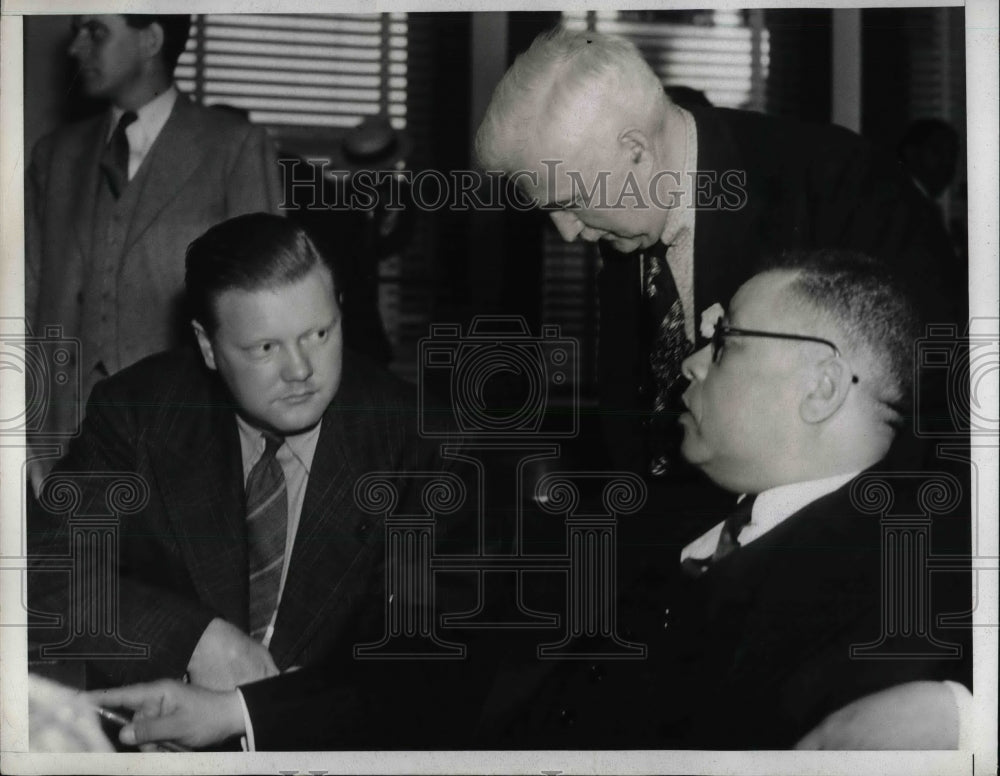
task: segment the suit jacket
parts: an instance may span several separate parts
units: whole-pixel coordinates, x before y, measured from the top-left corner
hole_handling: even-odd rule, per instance
[[[746,749],[789,748],[829,713],[864,695],[905,681],[955,679],[971,687],[971,638],[968,623],[947,629],[937,626],[938,615],[970,612],[971,590],[969,572],[933,573],[931,580],[931,629],[938,640],[959,645],[959,655],[867,660],[851,658],[850,647],[879,641],[883,611],[881,517],[859,511],[851,497],[852,482],[806,506],[760,538],[716,563],[698,580],[682,576],[677,554],[662,557],[658,575],[649,571],[620,597],[623,626],[650,648],[646,661],[597,660],[553,666],[547,673],[532,665],[526,673],[543,674],[532,691],[521,690],[526,700],[505,716],[493,710],[500,735],[493,745],[532,748],[667,748]],[[957,552],[969,520],[964,509],[934,519],[932,553]],[[919,483],[912,489],[895,487],[897,505],[909,504]],[[901,630],[886,640],[887,649],[906,645]]]
[[[117,364],[107,364],[112,372],[181,342],[178,302],[183,285],[186,245],[214,224],[242,213],[277,210],[280,194],[274,150],[264,130],[226,112],[195,105],[182,93],[132,183],[143,186],[126,232],[117,282]],[[35,333],[41,335],[46,326],[62,326],[62,337],[78,338],[81,334],[84,280],[94,265],[93,227],[98,188],[101,183],[99,161],[108,136],[110,116],[105,114],[58,128],[36,144],[26,181],[26,261],[25,272],[26,316]],[[59,400],[51,405],[46,431],[74,432],[75,405],[81,408],[87,397],[73,397],[76,405],[62,397],[63,389],[53,388]],[[89,370],[94,364],[83,355],[82,364],[69,364],[71,370]]]
[[[951,244],[940,223],[925,217],[920,194],[895,163],[882,158],[872,146],[844,128],[806,124],[756,113],[724,109],[692,108],[698,136],[698,170],[703,198],[696,211],[694,251],[694,316],[698,348],[707,343],[698,331],[701,313],[717,301],[725,307],[739,286],[759,270],[762,259],[785,250],[836,247],[863,251],[888,263],[911,288],[926,320],[965,324],[967,296],[964,268],[957,266]],[[601,323],[599,346],[599,387],[605,432],[614,467],[645,473],[647,469],[644,423],[651,403],[648,346],[640,321],[644,306],[638,297],[639,253],[624,255],[602,245],[604,264],[599,280]]]
[[[81,434],[53,473],[73,479],[82,493],[75,515],[105,514],[106,474],[126,471],[141,476],[149,490],[148,502],[137,512],[119,517],[118,637],[149,646],[148,660],[92,659],[98,682],[129,683],[158,677],[182,675],[200,635],[211,619],[218,616],[246,630],[248,615],[248,567],[241,451],[232,401],[217,376],[204,367],[197,352],[185,349],[152,356],[96,385]],[[355,641],[376,640],[381,636],[384,580],[384,529],[379,519],[359,510],[353,492],[358,478],[371,471],[412,471],[433,465],[417,437],[413,390],[378,368],[347,355],[339,392],[324,413],[270,650],[279,668],[318,662],[346,632]],[[36,568],[29,576],[29,599],[33,612],[61,614],[64,628],[50,629],[36,621],[30,636],[34,645],[60,643],[68,625],[99,615],[100,597],[70,596],[70,575]],[[28,545],[33,564],[43,564],[45,556],[67,557],[72,516],[50,500],[43,489],[40,507],[29,511]],[[118,648],[99,633],[84,633],[73,644],[87,655]]]

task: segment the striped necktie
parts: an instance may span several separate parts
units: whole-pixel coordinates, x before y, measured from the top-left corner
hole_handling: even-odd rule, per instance
[[[668,411],[678,406],[677,389],[683,384],[681,366],[691,349],[685,331],[684,309],[670,268],[666,260],[667,245],[658,242],[644,253],[644,289],[647,299],[650,333],[649,361],[653,379],[653,400],[648,437],[650,472],[653,476],[661,476],[667,472],[679,440],[675,414]]]
[[[285,552],[288,508],[286,482],[282,468],[275,455],[284,441],[282,437],[262,431],[266,443],[265,450],[251,471],[246,484],[246,510],[248,529],[249,579],[249,610],[250,636],[263,641],[278,604],[278,596]]]
[[[105,148],[100,161],[100,168],[104,174],[112,194],[117,200],[128,184],[129,180],[128,173],[130,146],[126,131],[127,127],[137,120],[137,114],[132,111],[127,111],[121,116],[109,142]]]
[[[687,557],[682,562],[682,569],[686,575],[697,578],[706,572],[712,565],[733,552],[739,546],[738,537],[743,528],[750,523],[756,495],[747,495],[737,506],[735,510],[724,521],[717,545],[712,555],[706,558],[699,559]]]

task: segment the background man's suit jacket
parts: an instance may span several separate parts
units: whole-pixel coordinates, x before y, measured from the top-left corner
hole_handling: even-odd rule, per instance
[[[91,660],[101,682],[128,683],[157,677],[182,675],[201,632],[217,616],[246,629],[248,614],[248,572],[243,475],[237,426],[231,399],[216,376],[205,368],[194,350],[181,349],[148,358],[95,386],[82,433],[54,473],[134,472],[143,478],[150,490],[149,502],[140,512],[120,518],[119,635],[125,639],[150,645],[149,660]],[[372,471],[410,471],[434,465],[417,439],[414,391],[385,372],[347,354],[340,389],[324,414],[270,651],[280,669],[319,661],[346,632],[356,641],[377,640],[382,634],[384,603],[384,525],[355,505],[354,487],[359,478]],[[39,508],[29,511],[28,544],[31,559],[68,555],[69,516]],[[37,570],[29,576],[29,601],[34,611],[69,616],[69,574]],[[78,475],[83,498],[77,514],[104,514],[104,479],[94,479]],[[35,627],[30,632],[34,644],[57,644],[66,630]],[[88,618],[100,601],[88,599],[75,602]],[[82,648],[107,646],[107,641],[93,636],[77,643]]]
[[[957,266],[950,243],[940,224],[924,217],[919,193],[893,162],[882,157],[871,145],[844,128],[806,124],[744,111],[693,108],[698,138],[698,168],[705,200],[696,211],[694,253],[694,316],[698,348],[707,343],[698,331],[701,313],[717,301],[725,307],[740,285],[757,272],[762,258],[783,250],[831,247],[863,250],[900,271],[901,281],[910,283],[927,320],[963,323],[967,315],[966,268]],[[651,401],[638,393],[649,380],[648,345],[641,332],[642,301],[639,297],[639,253],[621,254],[601,244],[604,264],[599,280],[601,319],[599,350],[600,390],[605,432],[613,467],[646,473],[643,421]],[[745,199],[736,195],[733,173],[742,177]]]
[[[143,186],[127,229],[118,282],[117,364],[106,364],[111,372],[179,343],[183,324],[177,308],[183,285],[186,246],[214,224],[240,214],[259,211],[277,212],[280,193],[274,150],[264,131],[225,111],[195,105],[182,93],[133,182]],[[99,163],[109,132],[109,112],[57,129],[37,143],[26,179],[26,315],[36,334],[41,335],[43,326],[62,326],[63,337],[79,337],[85,276],[93,270],[93,227],[97,193],[101,180]],[[72,411],[67,402],[51,406],[48,429],[65,431],[72,426]],[[84,368],[93,367],[84,354]]]
[[[851,659],[849,647],[879,640],[883,607],[880,516],[859,512],[850,496],[854,481],[811,503],[763,536],[723,559],[697,580],[682,576],[677,553],[662,556],[658,570],[650,570],[619,598],[623,627],[650,647],[644,661],[597,660],[556,665],[510,716],[496,745],[533,748],[789,748],[826,715],[861,696],[908,680],[953,678],[971,687],[971,639],[969,627],[939,628],[937,615],[971,611],[969,573],[949,572],[932,575],[931,627],[937,639],[961,645],[961,658]],[[959,553],[968,525],[967,505],[934,520],[932,553]],[[894,486],[897,506],[911,503],[920,481]]]

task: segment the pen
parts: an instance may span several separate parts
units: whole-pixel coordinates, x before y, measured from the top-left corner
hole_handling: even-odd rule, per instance
[[[101,706],[95,706],[94,709],[101,718],[119,727],[123,727],[131,722],[131,720],[116,712]],[[191,750],[182,746],[165,741],[154,744],[159,748],[165,751],[174,752],[189,752]]]

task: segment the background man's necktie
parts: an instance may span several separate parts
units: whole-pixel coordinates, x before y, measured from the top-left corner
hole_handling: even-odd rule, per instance
[[[739,546],[738,537],[743,528],[751,522],[752,510],[757,495],[746,495],[724,522],[715,551],[710,557],[699,559],[687,557],[682,562],[682,569],[688,576],[697,577],[705,573],[712,565],[731,553]]]
[[[126,130],[128,126],[137,120],[137,113],[128,110],[121,116],[109,142],[105,148],[100,161],[100,167],[114,197],[118,199],[128,183],[128,169],[130,149]]]
[[[676,416],[668,411],[677,407],[677,391],[682,384],[681,364],[691,350],[685,331],[683,306],[671,271],[666,259],[667,246],[658,242],[644,253],[644,288],[651,331],[649,360],[654,384],[651,421],[649,431],[650,473],[657,477],[666,472],[674,455],[678,436]]]
[[[249,569],[250,635],[259,640],[263,638],[277,605],[285,550],[288,511],[286,482],[282,468],[275,455],[283,440],[280,436],[264,432],[266,443],[264,452],[251,471],[246,483],[246,509],[248,528]]]

